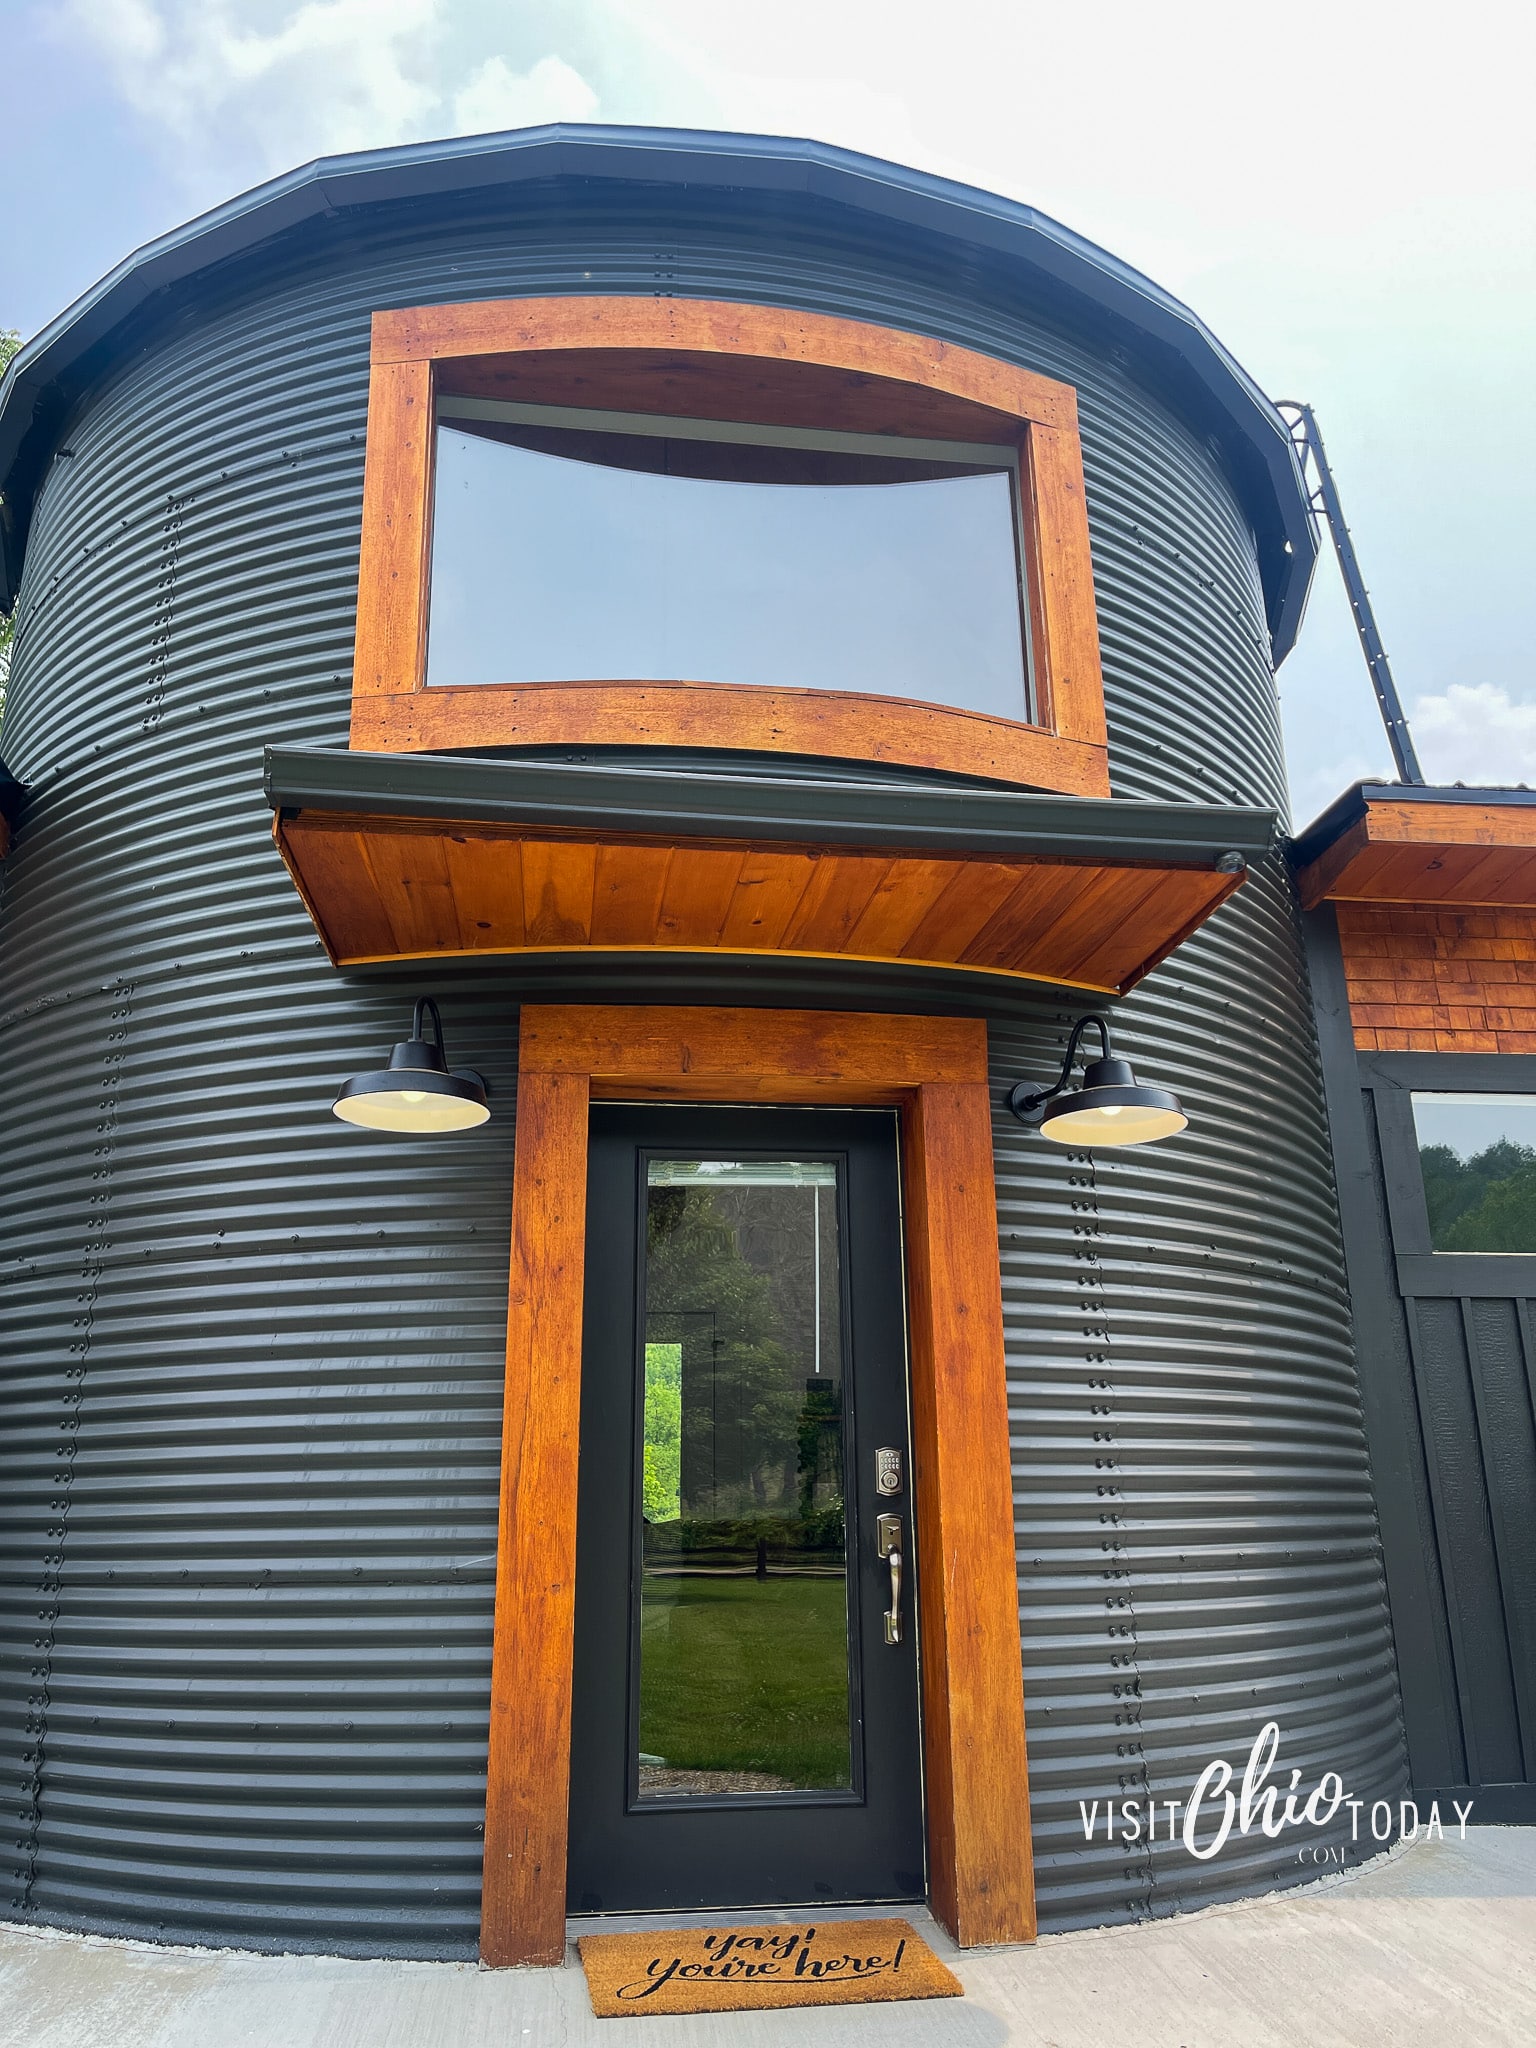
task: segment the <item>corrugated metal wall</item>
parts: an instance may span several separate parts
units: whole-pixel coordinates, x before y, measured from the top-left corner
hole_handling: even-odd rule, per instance
[[[1250,540],[1211,456],[1107,353],[1050,327],[1010,281],[913,237],[898,251],[744,198],[725,220],[703,195],[658,218],[590,187],[453,227],[417,209],[303,240],[152,327],[68,429],[40,497],[24,589],[4,752],[36,795],[0,884],[0,1243],[6,1594],[22,1655],[0,1710],[0,1755],[17,1817],[13,1914],[176,1939],[430,1955],[472,1953],[476,1926],[516,1004],[522,993],[967,1008],[955,981],[724,972],[482,965],[419,973],[330,971],[266,836],[260,745],[345,743],[370,312],[377,305],[571,288],[741,296],[896,322],[1021,360],[1079,387],[1119,792],[1274,802],[1282,793],[1278,730]],[[1152,1155],[1089,1164],[997,1126],[1043,1925],[1123,1919],[1306,1876],[1284,1840],[1195,1865],[1178,1850],[1083,1845],[1077,1800],[1184,1791],[1210,1754],[1240,1759],[1266,1716],[1285,1729],[1284,1765],[1389,1793],[1403,1774],[1394,1677],[1294,919],[1279,875],[1261,876],[1124,1009],[1130,1051],[1192,1101],[1195,1131]],[[413,992],[442,995],[454,1054],[489,1073],[496,1115],[484,1133],[422,1145],[348,1133],[326,1114],[332,1084],[399,1034]],[[1068,1012],[1001,998],[991,1005],[999,1079],[1054,1067]]]

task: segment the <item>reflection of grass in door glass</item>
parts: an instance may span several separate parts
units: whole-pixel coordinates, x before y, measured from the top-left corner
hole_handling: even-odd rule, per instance
[[[850,1784],[845,1583],[841,1577],[731,1577],[705,1575],[645,1580],[642,1619],[640,1748],[678,1769],[758,1772],[779,1776],[804,1789],[845,1789]]]

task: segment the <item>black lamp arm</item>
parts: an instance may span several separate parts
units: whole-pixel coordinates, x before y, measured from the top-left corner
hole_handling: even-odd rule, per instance
[[[1070,1033],[1059,1077],[1049,1088],[1037,1089],[1028,1082],[1020,1082],[1010,1091],[1007,1107],[1022,1122],[1032,1122],[1032,1113],[1040,1109],[1048,1102],[1068,1090],[1082,1035],[1089,1026],[1096,1028],[1101,1042],[1101,1058],[1108,1059],[1114,1057],[1108,1020],[1100,1013],[1087,1013],[1075,1022]]]
[[[412,1040],[419,1042],[425,1041],[423,1026],[429,1014],[434,1031],[437,1049],[443,1056],[446,1064],[446,1050],[441,1019],[437,1004],[432,997],[421,997],[416,1000],[413,1013]]]
[[[490,1093],[489,1085],[477,1070],[466,1068],[447,1069],[446,1045],[440,1013],[435,1000],[429,996],[416,999],[413,1012],[412,1041],[431,1043],[426,1040],[424,1027],[429,1019],[434,1034],[436,1049],[443,1062],[444,1069],[450,1071],[455,1078],[470,1080],[486,1094]]]

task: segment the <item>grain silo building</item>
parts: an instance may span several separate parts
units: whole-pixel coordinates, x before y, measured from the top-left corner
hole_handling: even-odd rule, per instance
[[[137,253],[26,349],[0,391],[5,569],[19,624],[3,730],[12,843],[0,873],[0,1234],[9,1687],[1,1729],[14,1918],[174,1941],[517,1962],[558,1954],[566,1912],[923,1899],[965,1943],[1161,1914],[1305,1879],[1295,1836],[1254,1829],[1199,1857],[1165,1810],[1277,1723],[1276,1779],[1396,1800],[1410,1772],[1288,824],[1273,672],[1297,631],[1316,539],[1285,424],[1209,331],[1146,278],[1027,207],[822,146],[760,138],[570,127],[330,160],[261,188]],[[1008,1097],[1050,1087],[1076,1050],[1117,1061],[1016,1118]],[[1120,1144],[1108,1117],[1163,1119],[1164,1143]],[[1165,1811],[1128,1839],[1122,1804]],[[1349,1842],[1344,1810],[1307,1841]]]

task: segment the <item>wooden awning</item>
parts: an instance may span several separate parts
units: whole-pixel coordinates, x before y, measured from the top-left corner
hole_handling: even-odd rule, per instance
[[[1377,785],[1360,785],[1350,791],[1298,839],[1294,852],[1302,907],[1311,909],[1325,900],[1469,907],[1536,907],[1536,792]]]
[[[1166,956],[1240,885],[1247,862],[1271,845],[1276,820],[1268,810],[1143,804],[998,791],[568,762],[271,750],[266,772],[277,843],[331,958],[337,965],[478,954],[648,951],[882,962],[1000,974],[1107,995],[1123,993]]]

